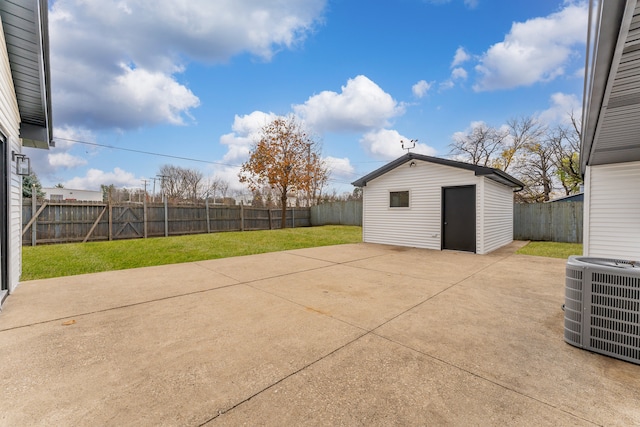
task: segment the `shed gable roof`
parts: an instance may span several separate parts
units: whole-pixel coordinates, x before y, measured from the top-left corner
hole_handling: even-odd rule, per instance
[[[408,162],[412,160],[418,160],[443,165],[466,170],[473,171],[476,176],[485,176],[490,179],[499,183],[513,188],[519,191],[524,187],[523,183],[505,172],[498,169],[476,165],[472,164],[413,153],[408,153],[357,180],[351,184],[358,187],[364,187],[370,181]]]
[[[52,129],[48,30],[48,9],[47,0],[1,0],[0,5],[0,16],[4,32],[21,122],[20,127],[20,137],[24,146],[40,148],[48,148],[52,140]]]

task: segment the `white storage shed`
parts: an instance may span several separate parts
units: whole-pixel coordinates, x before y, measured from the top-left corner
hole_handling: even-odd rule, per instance
[[[523,186],[521,182],[501,170],[445,159],[412,153],[408,153],[354,182],[352,185],[363,188],[363,242],[443,250],[458,250],[486,254],[513,241],[513,192],[522,190]]]

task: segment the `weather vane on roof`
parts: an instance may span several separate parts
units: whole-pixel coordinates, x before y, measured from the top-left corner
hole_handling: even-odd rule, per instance
[[[402,149],[407,151],[409,153],[411,149],[415,148],[416,144],[418,141],[417,139],[413,139],[409,141],[412,145],[410,146],[405,146],[405,141],[403,140],[400,141],[402,146]]]

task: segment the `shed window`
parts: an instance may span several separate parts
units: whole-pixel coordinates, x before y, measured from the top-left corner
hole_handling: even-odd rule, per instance
[[[409,207],[409,191],[394,191],[390,193],[390,208],[401,207]]]

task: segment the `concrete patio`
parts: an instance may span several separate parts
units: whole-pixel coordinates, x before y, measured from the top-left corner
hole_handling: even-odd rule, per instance
[[[368,425],[621,425],[640,425],[640,366],[574,348],[563,341],[564,260],[515,255],[518,242],[486,256],[365,244],[353,244],[26,282],[8,299],[0,316],[0,379],[0,425],[154,425]]]

